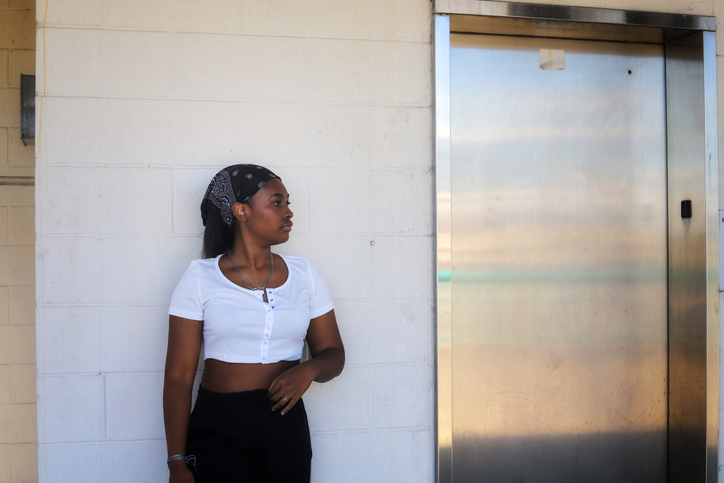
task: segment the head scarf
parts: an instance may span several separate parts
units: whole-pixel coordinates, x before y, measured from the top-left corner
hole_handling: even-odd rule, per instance
[[[232,226],[234,217],[231,206],[236,202],[248,202],[253,195],[271,179],[281,179],[271,171],[261,166],[249,164],[239,164],[224,168],[215,175],[208,187],[201,204],[201,214],[204,227],[210,210],[217,209],[220,213],[221,217],[227,226]]]

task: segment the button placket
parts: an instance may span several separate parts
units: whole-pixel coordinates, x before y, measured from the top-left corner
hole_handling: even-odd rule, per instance
[[[268,302],[264,302],[265,314],[265,324],[260,349],[260,355],[262,364],[268,364],[269,362],[268,348],[274,322],[274,314],[275,304],[273,291],[268,288],[266,293]],[[261,294],[262,302],[263,300],[263,294]]]

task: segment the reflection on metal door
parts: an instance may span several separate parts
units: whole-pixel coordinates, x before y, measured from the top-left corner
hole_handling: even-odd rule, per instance
[[[452,369],[452,478],[454,482],[664,482],[666,477],[667,427],[667,233],[665,71],[663,47],[658,45],[458,34],[452,35],[450,48],[452,335],[451,353]]]

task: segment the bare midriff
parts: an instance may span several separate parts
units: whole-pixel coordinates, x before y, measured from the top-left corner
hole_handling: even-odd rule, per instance
[[[231,363],[221,361],[214,359],[206,359],[201,384],[208,391],[220,393],[226,393],[248,391],[258,389],[269,389],[273,381],[283,372],[299,364],[299,360],[293,361],[283,361],[267,364]]]

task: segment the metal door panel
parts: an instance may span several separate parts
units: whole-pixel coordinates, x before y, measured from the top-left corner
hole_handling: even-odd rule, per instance
[[[450,52],[451,192],[452,430],[453,481],[662,482],[666,474],[667,384],[667,221],[664,59],[662,46],[652,45],[475,35],[452,35]],[[541,51],[564,51],[564,70],[541,69]]]

